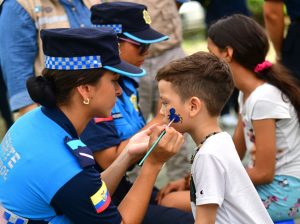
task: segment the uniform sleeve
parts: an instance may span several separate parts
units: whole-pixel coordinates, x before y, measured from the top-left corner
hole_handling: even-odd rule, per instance
[[[195,165],[192,173],[195,185],[196,191],[196,205],[213,204],[218,204],[220,207],[222,204],[224,199],[225,189],[225,171],[222,165],[218,159],[211,155],[207,154],[201,154],[195,161]]]
[[[4,1],[0,17],[0,58],[3,75],[8,90],[9,102],[12,111],[16,110],[33,103],[26,89],[26,79],[34,75],[34,63],[37,52],[37,36],[35,25],[32,19],[21,5],[15,1]]]
[[[94,120],[91,120],[88,124],[86,128],[80,137],[81,139],[93,152],[100,151],[104,150],[111,147],[119,145],[121,142],[113,121],[114,120],[108,121],[102,121],[97,123],[96,124]]]
[[[104,181],[101,181],[100,174],[95,169],[91,167],[82,171],[65,184],[54,196],[51,201],[51,205],[55,210],[58,215],[63,215],[65,216],[74,223],[82,224],[83,223],[93,224],[106,223],[117,224],[121,223],[121,216],[116,207],[112,202],[108,190],[105,185]]]

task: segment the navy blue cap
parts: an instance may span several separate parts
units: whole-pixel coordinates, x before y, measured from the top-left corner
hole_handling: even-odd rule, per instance
[[[121,60],[119,54],[119,45],[117,36],[113,29],[109,28],[98,29],[96,28],[60,28],[58,29],[49,29],[41,30],[41,36],[45,58],[45,66],[47,69],[64,70],[79,70],[86,69],[103,68],[122,75],[133,77],[145,76],[145,71],[124,61]]]
[[[158,42],[163,41],[168,39],[168,37],[156,31],[150,27],[151,19],[148,13],[146,5],[128,2],[109,2],[95,5],[91,8],[92,15],[91,16],[91,20],[94,25],[98,27],[110,27],[114,28],[116,32],[125,36],[135,41],[142,43],[149,44]]]

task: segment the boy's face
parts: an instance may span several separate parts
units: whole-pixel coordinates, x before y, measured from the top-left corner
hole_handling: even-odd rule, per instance
[[[174,118],[174,111],[175,113],[176,118],[175,122],[173,122],[171,126],[173,127],[178,131],[182,133],[186,132],[185,127],[186,122],[187,124],[188,112],[188,111],[186,107],[185,102],[183,102],[178,94],[172,85],[172,83],[164,80],[162,80],[158,82],[158,87],[162,104],[162,106],[160,110],[160,114],[164,117],[163,118],[164,123],[169,124],[170,120]],[[171,111],[169,110],[172,109]]]

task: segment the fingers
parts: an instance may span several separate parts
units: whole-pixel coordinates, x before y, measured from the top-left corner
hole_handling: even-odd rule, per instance
[[[163,137],[160,143],[160,147],[166,148],[170,152],[176,153],[178,151],[184,140],[183,135],[175,130],[174,128],[170,127],[166,127],[166,133]]]
[[[154,139],[158,139],[157,138],[165,128],[164,126],[156,126],[152,127],[151,125],[152,129],[152,136]]]
[[[158,143],[148,156],[153,159],[151,159],[152,163],[156,163],[161,164],[165,162],[171,157],[179,151],[179,149],[183,142],[183,138],[182,134],[178,132],[173,128],[172,127],[156,126],[153,130],[153,131],[150,137],[150,144],[151,148],[154,144]],[[165,129],[166,132],[161,138],[161,134]]]
[[[158,204],[160,203],[163,198],[164,198],[167,193],[168,195],[169,189],[168,191],[169,183],[168,185],[160,190],[157,196],[157,200]]]
[[[153,124],[144,131],[150,132],[149,131],[152,133],[155,128],[156,127],[160,124],[159,123],[155,123]]]
[[[164,189],[160,190],[156,197],[156,200],[159,205],[164,196],[164,191],[162,190]]]
[[[165,196],[174,191],[178,191],[179,189],[177,188],[179,187],[171,183],[169,183],[169,184],[160,190],[156,198],[156,199],[159,205],[160,203]]]

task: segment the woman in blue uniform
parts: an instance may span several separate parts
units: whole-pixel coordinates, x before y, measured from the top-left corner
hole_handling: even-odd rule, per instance
[[[138,104],[138,81],[133,77],[128,77],[122,76],[119,81],[123,93],[119,96],[110,116],[105,118],[94,118],[87,126],[81,136],[81,138],[93,152],[95,159],[99,166],[99,170],[105,170],[117,157],[123,151],[131,136],[132,136],[152,123],[162,121],[158,116],[146,125]],[[168,37],[158,32],[151,28],[151,20],[145,5],[127,2],[110,2],[96,5],[91,8],[92,14],[91,19],[93,24],[98,27],[113,27],[117,33],[120,46],[120,56],[123,60],[136,66],[141,66],[147,55],[150,44],[154,44],[168,39]],[[147,212],[142,224],[151,224],[154,219],[156,224],[162,223],[185,224],[194,223],[192,213],[173,208],[169,208],[158,205],[155,199],[158,190],[154,189]],[[124,177],[120,183],[112,199],[116,205],[120,203],[133,185]]]
[[[156,150],[152,153],[143,166],[141,174],[122,202],[116,207],[111,200],[111,196],[127,168],[143,154],[151,143],[156,139],[164,127],[156,126],[146,130],[133,137],[113,164],[100,174],[94,167],[95,162],[90,150],[78,137],[90,120],[96,116],[109,116],[116,100],[116,96],[122,93],[118,80],[120,75],[131,76],[141,76],[144,71],[120,60],[117,37],[111,29],[96,29],[82,28],[80,29],[65,29],[43,30],[41,35],[45,57],[45,69],[42,76],[29,79],[27,83],[27,87],[33,100],[42,106],[21,117],[7,132],[1,144],[0,153],[0,192],[1,214],[8,223],[50,223],[54,224],[77,223],[83,224],[102,223],[140,223],[146,211],[152,188],[159,171],[166,160],[176,153],[183,141],[182,135],[169,127]]]

